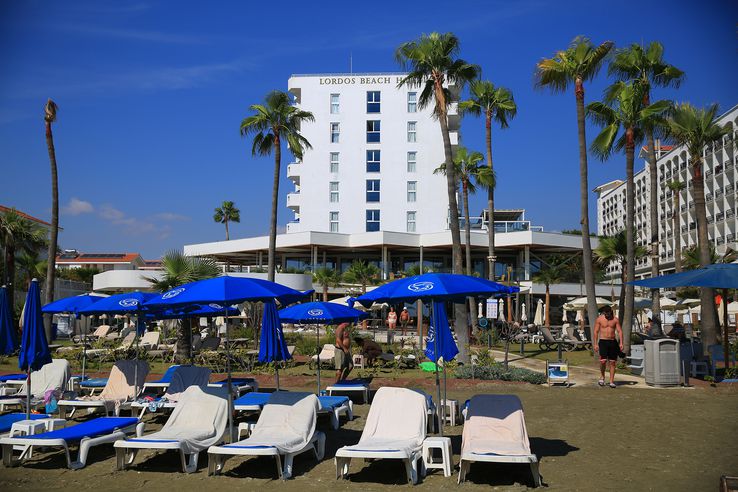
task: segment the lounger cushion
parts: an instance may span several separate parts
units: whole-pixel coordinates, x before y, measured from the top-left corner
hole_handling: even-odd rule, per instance
[[[79,384],[83,388],[104,388],[107,384],[109,378],[91,378],[84,381]]]
[[[345,404],[349,401],[349,398],[345,396],[319,396],[318,399],[320,406],[320,410],[331,410],[341,406]]]
[[[25,373],[23,374],[11,374],[1,375],[0,378],[0,382],[25,380],[26,379],[26,375]]]
[[[237,399],[233,401],[234,406],[253,406],[257,405],[262,408],[269,400],[271,393],[255,392],[251,392],[244,395]]]
[[[22,420],[26,420],[26,413],[12,413],[0,416],[0,433],[5,433],[10,431],[13,424]],[[48,418],[51,416],[44,414],[31,414],[30,417],[31,420],[35,420]]]
[[[149,383],[171,383],[172,379],[172,377],[176,369],[180,367],[179,365],[171,365],[166,371],[159,380],[149,381]]]
[[[111,433],[116,429],[122,429],[134,425],[138,423],[138,419],[131,417],[100,417],[74,425],[48,432],[33,435],[23,436],[26,439],[61,439],[67,442],[76,442],[86,437],[95,437]]]
[[[521,401],[516,395],[477,395],[470,400],[462,437],[462,456],[468,454],[492,454],[512,456],[525,456],[531,454],[529,441]]]

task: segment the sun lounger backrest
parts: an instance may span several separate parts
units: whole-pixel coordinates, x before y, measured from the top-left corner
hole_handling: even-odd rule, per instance
[[[197,443],[206,448],[220,441],[226,431],[228,404],[227,399],[216,395],[211,389],[205,391],[197,386],[190,386],[182,394],[178,403],[167,421],[161,430],[161,434],[176,435],[178,430],[187,429],[190,433],[192,429],[197,429],[199,434],[205,437],[205,441]],[[220,391],[217,395],[225,393]]]
[[[547,327],[540,327],[540,331],[543,336],[545,341],[548,343],[557,343],[550,331]]]
[[[116,362],[111,370],[107,384],[100,394],[100,399],[121,400],[127,400],[135,397],[136,387],[140,391],[145,383],[145,379],[149,371],[149,367],[147,361],[135,360],[122,360]]]
[[[112,328],[108,325],[100,325],[95,331],[92,335],[92,336],[100,338],[106,337],[110,332]]]
[[[201,347],[201,350],[217,350],[220,344],[220,337],[208,337],[203,340]]]
[[[333,359],[335,356],[335,346],[331,344],[324,344],[320,353],[319,358],[322,360],[326,360]]]
[[[504,455],[530,455],[530,446],[522,406],[519,398],[515,395],[476,395],[470,400],[462,438],[462,455],[466,452],[483,453],[492,453]]]
[[[179,366],[173,373],[170,384],[164,396],[173,401],[179,401],[184,391],[191,386],[207,387],[212,369],[204,367],[190,366]]]
[[[131,348],[132,347],[136,337],[136,333],[137,332],[133,331],[129,333],[123,338],[123,339],[120,346],[119,347],[120,350],[127,350]]]
[[[174,373],[180,366],[178,365],[171,365],[165,372],[162,376],[159,382],[165,382],[169,383],[172,381],[172,377]]]
[[[140,344],[145,346],[154,347],[158,346],[160,337],[160,332],[156,331],[145,332],[140,341]]]
[[[281,446],[283,452],[293,452],[302,449],[312,438],[315,432],[317,417],[320,405],[317,397],[313,393],[279,391],[271,394],[259,417],[251,436],[256,441],[263,441],[276,440],[282,443],[290,443],[285,446]]]
[[[406,388],[382,387],[375,394],[360,441],[368,438],[392,440],[418,439],[422,442],[426,435],[427,403],[426,397],[419,392]]]
[[[52,362],[43,366],[39,370],[31,372],[31,396],[38,398],[42,398],[47,390],[55,389],[64,390],[71,375],[69,362],[64,359],[53,359]],[[25,384],[19,391],[18,395],[26,395],[26,387]]]

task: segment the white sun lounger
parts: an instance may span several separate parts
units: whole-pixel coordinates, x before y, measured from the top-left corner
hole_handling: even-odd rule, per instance
[[[364,403],[369,403],[370,391],[368,383],[361,380],[346,380],[332,384],[334,385],[327,386],[326,390],[328,395],[332,397],[334,393],[344,394],[343,393],[353,394],[358,393],[362,395]]]
[[[135,431],[138,436],[142,433],[144,424],[139,422],[137,418],[123,417],[100,417],[79,424],[48,432],[28,436],[0,438],[2,449],[3,464],[7,467],[19,465],[26,459],[33,447],[60,447],[65,451],[68,469],[78,469],[85,466],[88,453],[91,447],[107,443],[112,443]],[[70,457],[69,444],[79,443],[78,459],[73,462]],[[19,457],[14,456],[14,446],[24,446],[23,451]]]
[[[219,474],[223,469],[226,460],[232,456],[273,456],[276,461],[278,476],[283,479],[291,478],[294,457],[308,451],[313,451],[318,462],[324,457],[325,436],[322,432],[316,431],[316,423],[319,406],[318,398],[313,393],[291,392],[273,392],[264,408],[249,438],[235,443],[221,446],[213,446],[208,449],[209,475]],[[284,467],[282,467],[282,456],[284,456]]]
[[[425,474],[422,462],[422,445],[426,436],[427,402],[425,395],[413,390],[404,388],[382,387],[376,393],[368,415],[360,440],[356,445],[343,447],[337,450],[335,457],[336,471],[337,478],[347,478],[351,458],[376,459],[398,459],[404,461],[408,483],[417,484],[419,474]]]
[[[123,470],[135,460],[138,450],[143,449],[172,450],[179,451],[183,472],[190,473],[197,471],[199,452],[221,442],[227,430],[228,410],[228,402],[223,390],[211,388],[203,389],[197,386],[190,386],[183,394],[173,412],[161,430],[144,436],[126,440],[120,440],[115,443],[117,470]]]
[[[163,396],[152,401],[135,401],[131,403],[131,408],[142,409],[138,417],[142,419],[147,409],[154,412],[160,409],[170,410],[176,407],[177,403],[186,389],[192,386],[197,386],[204,388],[207,386],[211,372],[210,368],[187,365],[177,366],[172,375],[171,380],[166,392]]]
[[[464,482],[472,462],[520,463],[529,465],[533,475],[535,486],[540,486],[541,482],[536,455],[531,453],[522,405],[519,398],[514,395],[475,395],[469,402],[462,437],[462,445],[458,483]]]
[[[69,361],[62,359],[53,359],[51,363],[46,364],[38,370],[31,373],[31,404],[34,408],[44,404],[43,400],[47,390],[65,390],[68,381],[70,377],[70,368]],[[16,393],[6,396],[0,396],[0,411],[4,412],[6,406],[25,406],[27,402],[25,380]]]

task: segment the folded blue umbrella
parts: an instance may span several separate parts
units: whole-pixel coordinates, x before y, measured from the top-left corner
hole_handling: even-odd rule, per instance
[[[18,350],[18,342],[15,328],[13,325],[12,312],[6,286],[0,287],[0,354],[9,355]]]
[[[459,352],[458,348],[455,343],[450,328],[447,316],[444,302],[440,302],[434,301],[432,315],[425,352],[426,357],[436,363],[441,357],[445,361],[452,360]]]
[[[46,364],[51,363],[52,360],[46,337],[41,310],[40,295],[40,290],[38,282],[35,278],[31,283],[27,294],[24,312],[23,334],[19,358],[19,368],[28,372],[38,370]]]
[[[284,337],[279,316],[274,302],[265,302],[262,322],[260,343],[258,359],[263,363],[289,360],[291,357],[288,351]]]
[[[70,313],[77,314],[82,309],[86,308],[99,301],[107,297],[93,294],[83,294],[80,295],[63,298],[43,306],[42,311],[44,313],[56,314],[63,313]]]

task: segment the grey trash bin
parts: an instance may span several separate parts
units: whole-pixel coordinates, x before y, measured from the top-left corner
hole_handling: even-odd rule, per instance
[[[645,340],[645,380],[648,385],[655,386],[678,386],[681,381],[679,340],[671,339]]]

